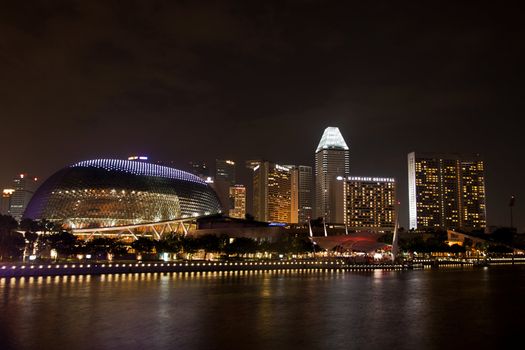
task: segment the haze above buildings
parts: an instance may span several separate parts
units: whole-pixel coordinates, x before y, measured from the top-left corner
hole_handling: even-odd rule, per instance
[[[202,160],[214,165],[215,159],[269,159],[282,164],[314,165],[313,151],[319,142],[319,131],[330,125],[338,126],[350,146],[351,174],[396,177],[404,227],[408,227],[408,192],[406,155],[411,151],[482,153],[486,166],[488,224],[508,225],[508,202],[511,195],[516,195],[515,222],[523,229],[524,167],[518,122],[524,110],[521,98],[523,35],[519,12],[500,4],[468,4],[376,3],[266,3],[262,6],[244,2],[221,2],[217,4],[151,4],[116,6],[103,1],[59,5],[11,3],[2,5],[0,25],[3,35],[0,71],[0,102],[2,162],[0,184],[9,189],[14,175],[23,172],[44,178],[65,165],[92,158],[125,158],[131,153],[148,154],[155,160],[173,160],[179,168],[192,160]]]

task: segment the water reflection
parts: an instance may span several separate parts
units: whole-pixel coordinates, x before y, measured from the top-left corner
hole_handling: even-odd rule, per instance
[[[143,273],[89,276],[30,277],[15,279],[0,279],[2,298],[0,337],[2,349],[29,348],[49,348],[58,344],[64,349],[136,349],[140,348],[167,349],[213,349],[340,348],[442,348],[490,345],[490,340],[463,336],[467,334],[505,334],[508,338],[519,334],[519,329],[507,316],[507,311],[517,312],[525,310],[521,295],[525,292],[525,270],[521,268],[491,269],[349,272],[317,270],[247,271]],[[447,340],[456,339],[452,345]]]

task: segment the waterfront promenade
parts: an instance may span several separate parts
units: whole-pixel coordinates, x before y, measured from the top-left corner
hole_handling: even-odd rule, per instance
[[[229,262],[207,261],[161,262],[122,262],[72,263],[32,264],[0,264],[0,277],[58,276],[69,275],[89,275],[135,273],[191,272],[234,271],[281,270],[297,270],[314,269],[358,271],[367,270],[392,270],[415,269],[446,267],[466,267],[521,264],[525,264],[525,258],[501,258],[478,260],[448,260],[422,259],[399,264],[383,263],[356,264],[343,259],[325,260],[264,261],[243,261]]]

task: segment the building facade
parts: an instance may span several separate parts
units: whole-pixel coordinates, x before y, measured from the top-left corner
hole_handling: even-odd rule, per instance
[[[15,190],[12,194],[10,200],[9,214],[19,221],[22,219],[25,210],[30,201],[38,186],[38,178],[31,176],[27,174],[19,174],[13,181],[13,189]]]
[[[213,188],[214,188],[220,200],[225,213],[228,213],[231,208],[232,210],[232,203],[230,200],[230,187],[236,185],[236,173],[235,169],[236,165],[234,161],[230,160],[226,160],[216,159],[216,169]]]
[[[245,186],[241,185],[230,186],[230,195],[231,209],[229,209],[229,217],[235,218],[244,219],[246,214],[246,190]]]
[[[216,159],[216,167],[215,180],[222,179],[229,183],[233,186],[236,182],[236,168],[235,170],[236,165],[234,161],[230,160],[224,160]]]
[[[167,221],[216,214],[222,211],[217,196],[204,180],[192,174],[176,169],[149,163],[114,159],[96,159],[76,163],[59,171],[46,180],[37,190],[26,209],[24,216],[33,219],[44,219],[62,224],[64,228],[80,229],[85,228],[101,228]]]
[[[484,162],[478,155],[466,156],[455,154],[419,153],[412,152],[408,155],[409,209],[409,225],[411,229],[427,230],[444,229],[457,229],[469,231],[482,229],[486,227],[485,183]]]
[[[343,183],[343,220],[345,224],[350,230],[369,230],[389,232],[394,230],[396,223],[396,186],[394,178],[372,177],[350,176],[345,179],[339,177],[339,181]]]
[[[189,165],[190,173],[191,173],[203,179],[205,179],[211,176],[210,170],[208,166],[205,162],[193,161],[191,161],[187,164]],[[174,164],[160,164],[166,166],[173,167]]]
[[[2,197],[0,199],[0,214],[3,215],[10,215],[10,210],[11,200],[12,196],[15,191],[15,189],[3,189],[2,193]]]
[[[337,222],[336,213],[334,208],[336,204],[335,202],[337,195],[334,184],[338,176],[347,177],[349,174],[349,148],[337,127],[327,127],[324,131],[315,154],[315,195],[316,205],[315,216],[324,218],[325,221],[335,223]]]
[[[297,205],[292,207],[292,173],[289,167],[284,166],[266,161],[265,161],[254,167],[253,180],[253,202],[254,216],[256,220],[263,221],[292,223],[294,216],[292,213],[297,213]]]
[[[292,223],[304,223],[313,218],[313,174],[312,167],[301,165],[297,166],[293,165],[285,165],[291,170],[292,180],[292,207],[297,207],[297,214],[292,219]]]

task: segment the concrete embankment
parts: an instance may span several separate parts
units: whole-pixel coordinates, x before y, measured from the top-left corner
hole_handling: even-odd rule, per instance
[[[348,264],[341,260],[333,261],[276,261],[254,262],[210,262],[206,261],[182,262],[159,262],[125,263],[59,264],[38,264],[16,265],[0,265],[0,277],[50,276],[73,275],[88,275],[134,273],[161,272],[186,272],[231,271],[270,270],[313,269],[362,270],[371,270],[378,269],[395,270],[407,268],[407,265],[395,264]]]
[[[82,263],[26,264],[0,264],[0,278],[6,277],[52,276],[85,275],[118,274],[129,273],[195,272],[232,271],[281,270],[311,270],[318,269],[355,271],[378,270],[397,270],[431,268],[446,268],[525,264],[525,258],[506,258],[502,259],[491,259],[475,261],[439,260],[420,260],[416,262],[397,264],[380,263],[376,264],[354,264],[343,260],[283,261],[231,262],[197,261],[175,262],[141,262],[119,263]]]

